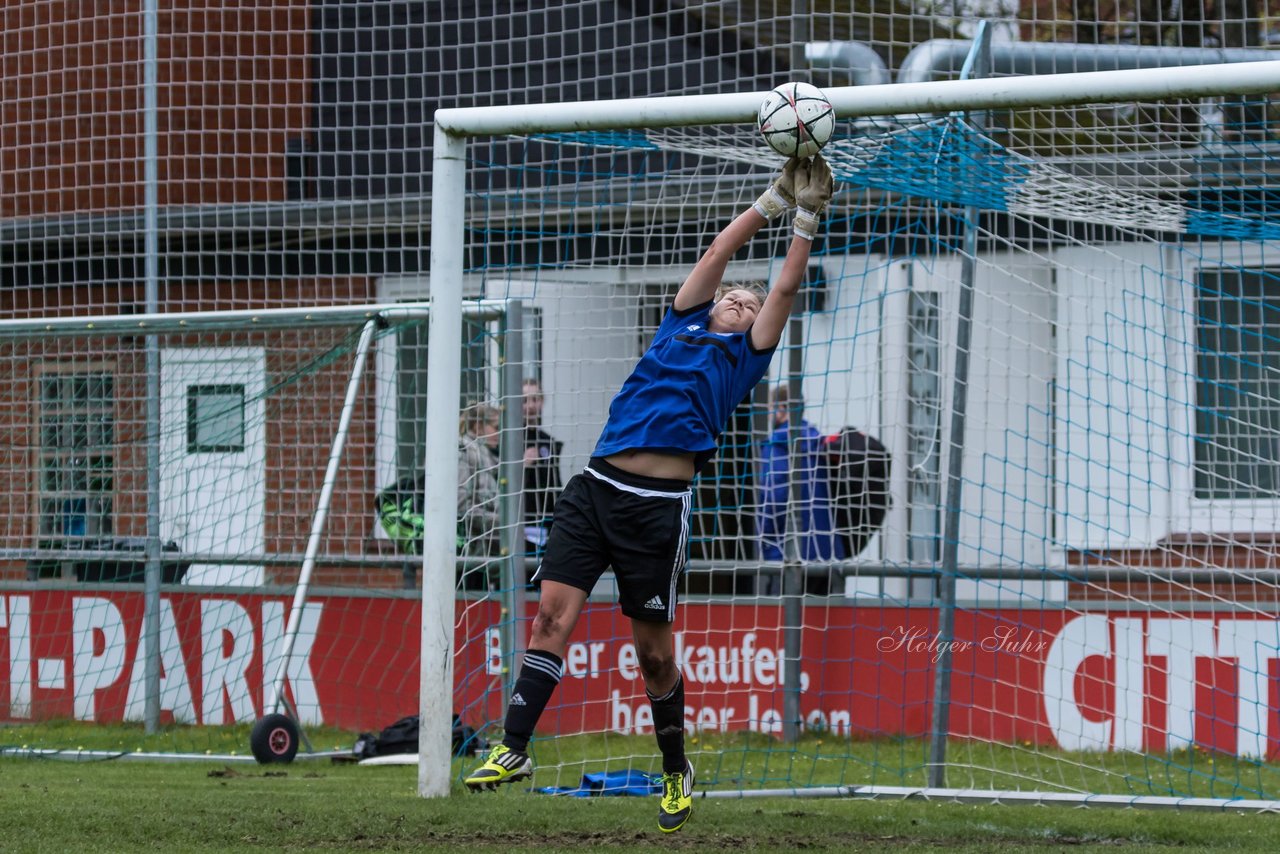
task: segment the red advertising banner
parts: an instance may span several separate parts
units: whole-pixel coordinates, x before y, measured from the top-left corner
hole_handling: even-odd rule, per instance
[[[945,650],[952,654],[950,730],[957,737],[1026,742],[1083,750],[1163,750],[1195,745],[1240,755],[1273,756],[1280,752],[1280,622],[1253,614],[1186,615],[1146,612],[1035,610],[959,611],[949,647],[939,641],[933,609],[832,606],[806,610],[801,671],[801,712],[807,727],[842,735],[922,735],[928,732],[935,668]],[[143,596],[133,591],[39,590],[0,594],[0,722],[63,718],[105,721],[141,719],[143,711]],[[303,722],[356,730],[378,728],[418,708],[419,606],[410,599],[322,596],[308,603],[288,671],[287,690]],[[260,715],[278,670],[289,600],[271,596],[179,593],[162,596],[159,632],[162,655],[161,703],[163,720],[212,725],[251,721]],[[677,625],[676,659],[686,684],[686,722],[691,729],[781,732],[785,671],[779,606],[753,603],[683,604]],[[628,622],[612,605],[592,604],[584,611],[565,659],[565,676],[539,728],[544,732],[653,731]],[[502,685],[512,661],[501,646],[499,603],[459,601],[456,613],[455,706],[473,724],[502,718]]]

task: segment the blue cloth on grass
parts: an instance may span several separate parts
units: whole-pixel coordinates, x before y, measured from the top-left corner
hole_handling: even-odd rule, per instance
[[[662,788],[659,776],[633,770],[584,774],[579,787],[543,787],[534,790],[539,793],[577,797],[608,796],[647,796],[661,794]]]

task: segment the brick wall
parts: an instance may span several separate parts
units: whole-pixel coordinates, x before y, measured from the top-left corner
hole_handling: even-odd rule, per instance
[[[133,209],[141,206],[143,173],[142,6],[140,0],[96,4],[58,0],[33,4],[7,1],[0,8],[0,200],[0,217],[26,217]],[[159,4],[158,156],[161,206],[284,200],[286,141],[305,135],[309,125],[309,4],[298,0],[264,0],[253,4],[176,2]]]
[[[115,378],[115,535],[142,536],[146,530],[145,356],[141,337],[33,339],[0,345],[0,520],[0,547],[29,549],[36,543],[39,429],[37,372],[59,368],[111,370]],[[166,336],[161,348],[237,346],[263,347],[266,352],[268,394],[265,407],[266,467],[264,530],[267,552],[302,554],[305,548],[350,372],[352,342],[346,342],[344,355],[318,367],[312,362],[359,330],[355,328]],[[372,496],[375,484],[375,422],[374,375],[372,359],[366,369],[333,498],[322,553],[356,555],[385,553],[387,544],[373,540]],[[299,305],[373,302],[372,283],[365,279],[327,279],[270,282],[187,282],[172,287],[172,299],[185,310],[249,309]],[[0,293],[0,310],[10,314],[85,314],[84,306],[132,291],[87,286]],[[401,587],[402,568],[366,569],[321,566],[315,583]],[[287,584],[296,580],[298,567],[269,567],[268,580]],[[0,565],[0,580],[25,578],[25,562]]]

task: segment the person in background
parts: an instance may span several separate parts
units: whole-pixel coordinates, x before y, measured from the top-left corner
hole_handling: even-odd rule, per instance
[[[459,554],[466,557],[489,557],[498,553],[499,533],[499,494],[497,445],[500,434],[500,413],[495,407],[484,404],[473,404],[464,411],[460,425],[457,507]],[[475,584],[468,578],[469,584],[463,584],[469,589]]]
[[[799,559],[805,562],[824,562],[847,559],[845,545],[835,531],[823,438],[815,427],[803,418],[803,400],[791,400],[789,388],[783,384],[770,389],[771,434],[761,443],[759,466],[760,505],[759,526],[762,560],[781,561],[786,558],[786,539],[790,531],[797,537]],[[829,579],[817,576],[807,578],[806,592],[819,594],[830,592]],[[779,592],[779,575],[767,575],[761,593],[772,594]],[[791,462],[793,457],[797,463],[796,491],[793,506],[789,501],[792,496]],[[788,518],[789,509],[794,506],[791,524]],[[794,456],[789,442],[795,443]]]
[[[457,554],[464,558],[488,558],[500,554],[499,455],[500,413],[494,406],[474,404],[464,409],[459,428],[459,463],[457,489]],[[408,555],[421,555],[424,532],[425,475],[422,471],[405,476],[379,492],[375,498],[375,514],[378,522],[401,553]],[[474,590],[491,589],[496,581],[496,567],[471,567],[462,568],[459,576],[463,589]]]
[[[526,379],[523,384],[523,410],[525,429],[524,467],[523,472],[524,534],[527,554],[541,554],[553,521],[553,509],[562,487],[560,468],[560,455],[563,445],[542,428],[544,397],[542,388],[537,379]]]

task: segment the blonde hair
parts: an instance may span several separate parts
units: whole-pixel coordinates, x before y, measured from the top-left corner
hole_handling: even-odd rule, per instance
[[[755,281],[743,282],[722,283],[717,289],[714,300],[718,301],[731,291],[742,290],[752,294],[763,307],[768,291],[766,283],[762,281],[756,280]]]
[[[478,403],[467,406],[463,411],[460,418],[459,431],[460,435],[468,434],[479,435],[480,431],[473,428],[486,425],[494,420],[500,422],[501,412],[499,408],[488,404]]]

